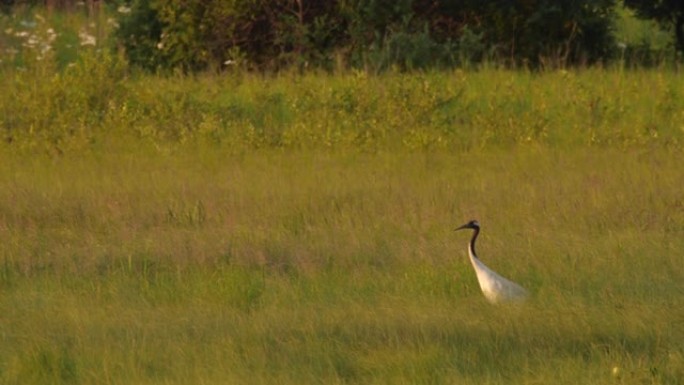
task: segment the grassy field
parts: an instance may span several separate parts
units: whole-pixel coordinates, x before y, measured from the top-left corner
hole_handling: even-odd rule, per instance
[[[4,149],[0,177],[0,384],[262,384],[266,383],[563,384],[678,384],[684,377],[684,200],[682,193],[681,149],[647,145],[624,148],[582,146],[567,148],[524,145],[455,151],[258,150],[237,154],[213,145],[175,146],[173,152],[141,147],[109,153],[97,150],[55,156]],[[532,290],[532,301],[520,307],[491,306],[482,296],[466,256],[467,234],[451,231],[470,218],[478,218],[484,226],[478,250],[486,263]]]
[[[118,57],[98,48],[110,25],[103,13],[98,23],[74,16],[57,18],[35,15],[0,16],[3,61],[0,66],[0,211],[0,384],[684,384],[684,167],[684,78],[673,69],[629,70],[619,63],[602,68],[532,72],[506,70],[486,65],[476,70],[377,75],[360,72],[259,75],[240,73],[163,77],[136,73]],[[478,248],[484,262],[532,291],[531,300],[520,307],[492,306],[483,299],[465,251],[469,235],[452,229],[475,217],[484,225]],[[646,38],[667,45],[664,36],[649,34],[630,18],[619,26],[628,44]]]
[[[39,8],[0,17],[0,384],[683,384],[684,372],[684,79],[674,68],[629,69],[630,57],[602,68],[516,72],[486,65],[476,70],[370,75],[362,72],[257,75],[240,72],[197,76],[140,74],[102,47],[115,22],[108,14],[51,13]],[[485,263],[531,290],[531,300],[522,306],[492,306],[484,300],[465,252],[469,235],[452,229],[476,217],[484,227],[477,248]],[[659,61],[672,38],[624,11],[617,25],[619,41]]]
[[[666,149],[681,148],[684,141],[684,80],[676,71],[605,69],[562,70],[537,73],[493,68],[470,72],[459,71],[407,74],[389,73],[374,77],[363,73],[258,76],[250,74],[227,74],[223,76],[159,77],[131,74],[115,56],[86,56],[80,63],[62,72],[49,67],[6,73],[0,77],[0,85],[6,92],[0,95],[0,134],[6,143],[30,153],[43,151],[55,155],[94,149],[110,152],[140,145],[151,145],[163,151],[173,151],[174,146],[193,144],[219,147],[235,153],[249,153],[256,149],[344,151],[432,150],[457,152],[488,148],[509,148],[521,145],[560,148],[595,147],[622,148],[656,147]]]

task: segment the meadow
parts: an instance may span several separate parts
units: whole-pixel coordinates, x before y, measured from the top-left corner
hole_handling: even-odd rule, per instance
[[[684,208],[682,154],[684,142],[684,81],[675,68],[638,69],[618,65],[581,69],[507,70],[494,65],[468,70],[370,75],[364,72],[254,74],[228,69],[221,74],[143,74],[127,67],[120,57],[91,47],[78,58],[20,55],[12,66],[0,68],[0,332],[0,384],[596,384],[684,384]],[[484,263],[531,290],[531,300],[520,306],[492,306],[484,300],[465,252],[469,234],[452,231],[474,217],[484,226],[477,249]],[[65,34],[77,44],[78,22]],[[49,38],[48,26],[38,21],[36,29]],[[31,38],[13,28],[13,38]]]
[[[91,83],[114,92],[69,90],[57,74],[49,87],[18,87],[1,102],[5,111],[22,106],[33,113],[4,115],[5,136],[0,165],[0,382],[4,384],[369,383],[461,384],[504,383],[677,384],[684,378],[683,291],[684,207],[681,156],[684,121],[681,77],[667,71],[584,70],[531,73],[484,69],[479,71],[370,77],[361,74],[260,77],[251,75],[195,78],[132,77]],[[484,262],[530,289],[533,298],[521,307],[493,306],[484,301],[466,256],[467,235],[452,230],[473,217],[484,225],[478,249]],[[65,94],[61,110],[44,94]],[[25,73],[13,73],[2,80],[10,87]],[[107,98],[104,109],[81,113]],[[93,72],[72,81],[92,81]],[[45,100],[47,111],[33,109]]]

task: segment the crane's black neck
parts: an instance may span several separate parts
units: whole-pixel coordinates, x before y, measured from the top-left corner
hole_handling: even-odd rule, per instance
[[[476,259],[477,257],[475,250],[475,243],[480,231],[480,228],[478,227],[474,227],[473,229],[474,231],[469,244],[472,254]]]

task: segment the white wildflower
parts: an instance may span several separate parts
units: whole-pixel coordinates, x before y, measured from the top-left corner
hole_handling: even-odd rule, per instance
[[[34,35],[31,35],[28,39],[25,44],[26,46],[31,47],[36,46],[39,42],[38,38]]]
[[[79,33],[80,45],[83,46],[95,46],[96,44],[96,40],[95,36],[91,35],[86,31],[82,29]]]

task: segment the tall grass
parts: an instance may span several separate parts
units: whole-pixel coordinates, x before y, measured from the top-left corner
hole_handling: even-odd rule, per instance
[[[295,74],[284,72],[270,77],[227,70],[222,75],[158,76],[139,74],[110,49],[106,38],[114,23],[105,13],[51,13],[39,9],[0,17],[0,42],[6,58],[0,65],[0,136],[13,147],[59,154],[93,148],[128,147],[131,139],[166,148],[189,142],[211,143],[226,148],[250,151],[259,148],[330,150],[351,148],[372,151],[394,149],[457,151],[494,146],[504,148],[521,144],[537,144],[562,147],[592,145],[616,147],[651,145],[681,147],[684,119],[681,112],[683,83],[676,70],[651,71],[638,69],[625,71],[623,67],[533,72],[504,70],[488,64],[475,71],[460,70],[406,74],[389,72],[378,76],[349,71],[333,75],[321,73]],[[656,27],[635,22],[634,17],[623,11],[619,32],[630,47]]]
[[[0,73],[0,298],[0,384],[375,383],[454,384],[510,383],[677,384],[684,378],[683,280],[684,219],[681,156],[684,123],[682,81],[675,71],[592,69],[532,73],[496,69],[369,76],[361,73],[260,76],[242,73],[191,77],[136,75],[115,56],[91,51],[66,69],[44,61],[23,70],[5,69]],[[493,307],[484,300],[466,257],[467,236],[451,229],[474,217],[484,225],[478,248],[486,264],[530,289],[532,301],[520,307]]]
[[[682,144],[684,116],[681,112],[684,84],[675,71],[631,71],[594,69],[532,73],[493,69],[470,72],[464,71],[368,76],[360,72],[335,76],[320,74],[300,76],[285,74],[266,78],[254,75],[238,74],[222,76],[160,78],[128,75],[115,57],[85,57],[75,68],[48,76],[33,72],[21,72],[2,76],[0,82],[5,92],[0,98],[0,130],[5,140],[14,146],[62,153],[70,150],[111,145],[123,136],[164,147],[179,143],[200,142],[245,150],[258,148],[301,149],[362,149],[461,150],[491,147],[508,147],[522,144],[547,145],[561,148],[571,146],[605,146],[619,148],[648,145],[679,148]]]
[[[59,157],[5,155],[0,171],[1,313],[0,376],[3,383],[537,383],[679,383],[684,373],[684,347],[682,343],[682,231],[681,170],[678,153],[656,149],[592,149],[554,150],[526,147],[450,153],[271,151],[231,155],[220,149],[203,146],[202,151],[98,153]],[[520,308],[492,307],[483,300],[465,254],[466,236],[451,229],[473,216],[485,225],[479,249],[486,263],[533,290],[532,302]]]

